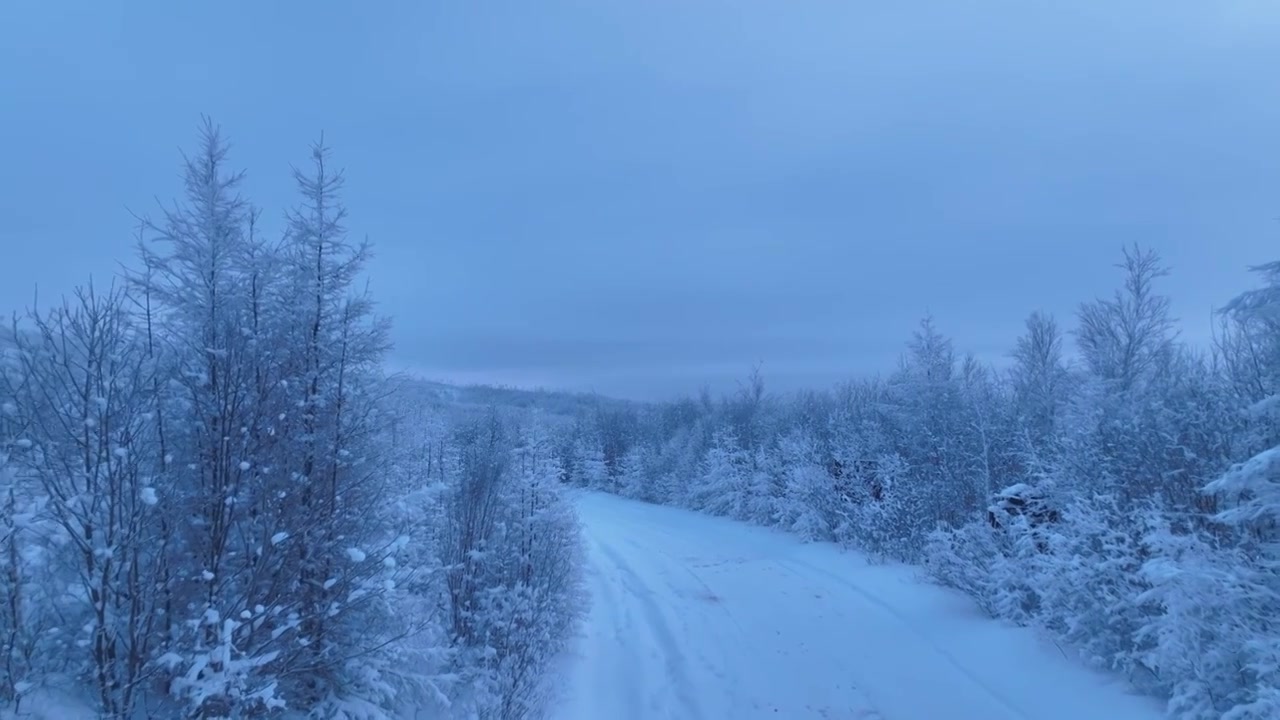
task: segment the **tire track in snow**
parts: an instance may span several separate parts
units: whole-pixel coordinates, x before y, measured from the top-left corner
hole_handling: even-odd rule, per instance
[[[772,559],[781,570],[801,579],[811,580],[816,576],[835,583],[852,592],[875,609],[889,616],[888,620],[915,638],[961,675],[970,683],[989,696],[1011,719],[1028,720],[1031,716],[1023,709],[966,667],[951,654],[922,632],[889,603],[869,591],[852,580],[792,557]],[[662,550],[656,551],[683,568],[711,593],[704,579],[678,558]],[[683,539],[675,533],[652,527],[651,532],[671,541],[678,543]],[[631,539],[628,543],[641,551],[653,552]],[[742,627],[725,607],[725,612],[741,631]],[[858,717],[883,718],[877,713],[871,712]],[[859,685],[866,687],[860,680]]]
[[[607,544],[599,543],[598,547],[614,568],[619,571],[623,587],[639,601],[647,622],[646,629],[652,632],[659,645],[668,680],[676,698],[685,712],[675,717],[696,720],[703,717],[696,698],[696,693],[690,682],[688,671],[680,644],[675,637],[654,597],[654,591],[646,586],[639,576],[620,553]]]
[[[758,652],[747,631],[718,592],[689,564],[698,558],[682,557],[657,547],[647,547],[629,537],[625,543],[644,557],[664,559],[657,571],[671,592],[668,603],[674,598],[694,601],[690,604],[681,602],[681,612],[676,612],[685,638],[685,657],[698,663],[699,669],[717,680],[716,694],[723,701],[718,704],[708,696],[703,695],[702,711],[709,717],[743,717],[745,703],[739,677],[729,670],[735,657],[749,656]],[[689,591],[687,583],[679,583],[687,576],[692,579],[696,587]],[[715,617],[725,618],[733,628],[724,628]],[[670,534],[662,533],[663,537],[671,538]],[[708,712],[708,702],[713,709]]]
[[[889,616],[895,624],[905,632],[912,635],[974,685],[982,690],[1014,717],[1026,720],[1030,717],[1027,712],[1018,706],[962,664],[952,655],[905,618],[891,605],[853,581],[849,579],[799,560],[789,559],[778,563],[798,576],[802,577],[807,573],[822,577],[852,591],[859,597]],[[804,570],[800,573],[796,568]]]
[[[1080,720],[1087,718],[1161,720],[1160,704],[1130,695],[1109,678],[1074,665],[1037,641],[1032,633],[986,621],[948,591],[916,581],[909,568],[876,568],[833,546],[800,543],[789,535],[716,518],[584,492],[578,502],[591,553],[593,605],[587,644],[571,680],[572,700],[554,720],[779,720],[941,720]]]
[[[608,572],[613,568],[600,560],[604,557],[598,543],[591,543],[587,572],[588,586],[592,599],[589,618],[583,638],[587,646],[584,650],[593,658],[590,662],[580,664],[582,672],[581,683],[589,687],[604,685],[620,689],[622,703],[614,703],[627,711],[624,717],[630,720],[644,720],[639,685],[633,681],[642,673],[642,662],[632,654],[601,652],[601,648],[624,646],[633,639],[636,631],[628,604],[617,592],[616,573]],[[582,706],[573,711],[576,716],[589,717],[596,713],[590,696],[574,698]]]
[[[749,636],[745,629],[726,604],[722,602],[721,594],[712,588],[702,575],[695,571],[689,563],[692,558],[680,557],[659,548],[647,548],[634,540],[627,540],[627,544],[640,552],[660,555],[667,560],[667,565],[676,568],[691,577],[704,593],[699,599],[716,606],[723,615],[733,624],[742,640],[747,640]],[[669,533],[663,533],[664,537],[673,538]]]
[[[706,556],[687,552],[674,553],[654,544],[642,544],[629,534],[620,541],[632,553],[630,562],[619,559],[617,549],[611,549],[620,565],[625,565],[638,582],[640,575],[630,563],[638,558],[650,561],[640,568],[649,576],[662,579],[662,594],[643,582],[641,593],[652,602],[676,603],[669,610],[678,610],[685,637],[681,657],[699,660],[702,667],[720,682],[720,688],[701,688],[721,696],[722,704],[712,703],[714,711],[696,716],[710,718],[777,717],[778,708],[765,703],[758,693],[759,688],[739,676],[743,658],[767,656],[770,651],[752,640],[759,632],[749,632],[732,610],[734,599],[725,597],[696,568],[740,568],[748,564],[760,568],[769,564],[784,573],[806,581],[812,580],[778,564],[770,558],[734,558],[709,560]],[[859,683],[846,683],[843,692],[844,702],[831,707],[819,701],[805,708],[815,717],[834,720],[885,720]],[[659,536],[677,546],[689,546],[688,539],[653,527],[646,527],[644,532]],[[712,662],[707,653],[711,646],[716,646],[720,662]],[[735,647],[729,651],[726,640]]]

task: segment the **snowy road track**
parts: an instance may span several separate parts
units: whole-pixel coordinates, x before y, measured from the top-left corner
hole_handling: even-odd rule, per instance
[[[1129,694],[1120,681],[1090,672],[1026,630],[1007,627],[984,617],[961,595],[920,582],[909,567],[868,565],[859,555],[821,544],[805,545],[784,533],[599,494],[582,494],[578,503],[589,546],[588,586],[594,602],[571,664],[563,703],[552,717],[564,720],[622,720],[660,718],[687,720],[748,720],[755,718],[874,720],[1154,720],[1163,717],[1157,702]]]

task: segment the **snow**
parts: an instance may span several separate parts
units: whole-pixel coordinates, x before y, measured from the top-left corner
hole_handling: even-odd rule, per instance
[[[241,461],[239,464],[239,469],[242,471],[247,471],[251,469],[251,464],[247,461]]]
[[[366,558],[365,552],[360,549],[355,547],[351,547],[346,550],[346,554],[351,561],[356,563],[363,562]]]
[[[924,583],[910,566],[869,564],[861,555],[826,544],[805,544],[784,533],[665,507],[589,492],[577,499],[589,550],[587,574],[593,604],[566,674],[562,705],[551,716],[560,720],[647,718],[854,718],[892,720],[1081,720],[1156,720],[1163,717],[1159,702],[1130,693],[1120,679],[1092,672],[1031,631],[987,619],[960,593]]]
[[[158,502],[158,498],[155,489],[149,486],[140,488],[140,498],[144,504],[155,506]]]
[[[0,705],[0,720],[93,720],[99,716],[89,705],[78,697],[79,693],[68,687],[40,687],[27,683],[17,683],[24,686],[17,691],[22,695],[21,711],[16,714],[8,704]]]
[[[1026,483],[1017,483],[997,492],[996,496],[1002,498],[1012,498],[1034,493],[1037,491]]]
[[[206,581],[211,581],[215,579],[215,574],[207,570],[202,570],[201,577]]]
[[[288,539],[290,533],[283,531],[274,534],[270,539],[271,545],[277,545],[281,543]]]

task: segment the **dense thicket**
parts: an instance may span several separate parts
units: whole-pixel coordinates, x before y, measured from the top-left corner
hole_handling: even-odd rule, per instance
[[[70,298],[14,318],[0,350],[0,716],[55,691],[82,699],[104,718],[164,717],[235,718],[297,714],[320,718],[375,718],[425,710],[440,715],[518,718],[537,713],[539,678],[577,613],[578,531],[549,465],[549,446],[534,421],[494,414],[483,423],[437,411],[428,416],[381,370],[389,330],[358,283],[371,249],[348,238],[340,174],[323,144],[313,146],[306,169],[293,172],[299,197],[276,240],[267,240],[257,211],[240,194],[242,175],[229,168],[226,145],[213,125],[205,123],[197,152],[183,159],[184,197],[141,224],[137,263],[114,285],[78,289]]]
[[[882,557],[923,564],[936,580],[969,593],[990,614],[1041,628],[1097,665],[1121,672],[1143,689],[1169,697],[1170,716],[1187,720],[1280,718],[1280,410],[1280,262],[1259,268],[1266,284],[1227,303],[1213,347],[1200,351],[1179,341],[1159,282],[1166,272],[1154,252],[1133,248],[1123,253],[1122,286],[1113,296],[1081,304],[1070,338],[1047,315],[1032,313],[1006,367],[999,369],[957,353],[929,318],[919,324],[896,371],[882,378],[847,384],[832,391],[777,397],[767,395],[758,371],[734,395],[585,413],[560,444],[568,481],[655,502],[669,503],[793,531],[808,539],[845,542]]]

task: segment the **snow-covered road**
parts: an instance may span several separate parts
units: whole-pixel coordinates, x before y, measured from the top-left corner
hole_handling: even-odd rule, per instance
[[[553,717],[563,720],[814,718],[905,720],[1155,720],[1162,717],[1158,703],[1128,694],[1119,681],[1086,670],[1029,631],[1005,626],[984,617],[961,595],[920,582],[910,567],[869,565],[859,556],[828,545],[805,545],[784,533],[589,492],[578,500],[589,548],[588,584],[594,603],[569,669],[564,697]]]

